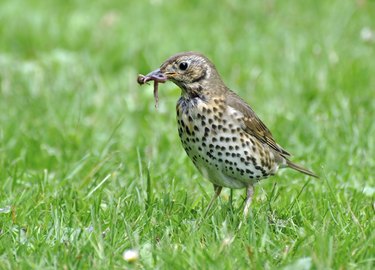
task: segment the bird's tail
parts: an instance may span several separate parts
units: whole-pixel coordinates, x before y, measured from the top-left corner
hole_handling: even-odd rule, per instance
[[[316,178],[319,178],[316,174],[309,170],[303,167],[288,160],[286,160],[287,166],[288,167],[305,174]]]

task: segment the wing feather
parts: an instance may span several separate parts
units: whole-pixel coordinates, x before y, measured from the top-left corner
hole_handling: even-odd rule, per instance
[[[227,98],[227,105],[231,106],[233,109],[237,110],[243,114],[245,118],[244,119],[245,128],[244,129],[247,133],[253,136],[257,139],[262,143],[267,145],[270,147],[282,156],[287,157],[291,155],[279,145],[275,141],[270,131],[246,102],[239,97],[235,92],[229,91]]]

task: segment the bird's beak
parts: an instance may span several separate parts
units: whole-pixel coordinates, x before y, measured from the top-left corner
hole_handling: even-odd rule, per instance
[[[168,79],[166,75],[159,69],[158,69],[151,72],[146,75],[145,76],[146,80],[145,82],[152,80],[162,83],[164,83]]]

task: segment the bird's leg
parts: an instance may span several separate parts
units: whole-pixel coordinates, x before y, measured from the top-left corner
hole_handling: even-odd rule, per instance
[[[248,214],[249,209],[251,205],[253,195],[254,191],[254,187],[251,185],[250,184],[247,188],[246,201],[245,200],[244,214],[244,218],[246,218]]]
[[[251,185],[250,184],[247,188],[246,193],[246,197],[244,210],[244,214],[243,218],[240,222],[238,228],[238,230],[240,230],[244,221],[246,220],[250,206],[251,206],[252,198],[254,191],[254,187]]]
[[[218,186],[214,184],[214,194],[204,214],[204,216],[205,218],[208,213],[214,202],[220,194],[222,190],[222,187],[220,186]]]

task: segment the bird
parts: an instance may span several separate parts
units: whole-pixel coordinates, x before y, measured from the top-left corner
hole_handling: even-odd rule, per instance
[[[207,57],[198,52],[181,52],[170,57],[157,69],[144,76],[144,81],[151,80],[158,82],[171,81],[181,89],[181,95],[177,102],[176,108],[178,131],[184,150],[200,173],[213,184],[214,193],[203,216],[208,213],[214,202],[219,196],[223,187],[234,189],[246,189],[246,196],[243,216],[247,217],[254,193],[254,186],[261,180],[274,175],[280,168],[290,168],[307,175],[318,178],[315,173],[295,163],[290,160],[291,154],[280,146],[275,140],[271,132],[256,114],[252,108],[237,94],[226,86],[215,66]]]

